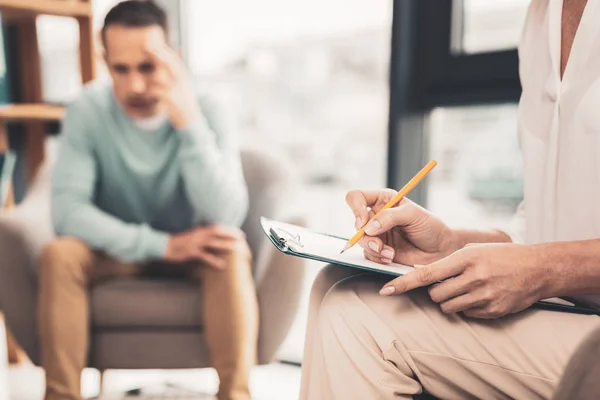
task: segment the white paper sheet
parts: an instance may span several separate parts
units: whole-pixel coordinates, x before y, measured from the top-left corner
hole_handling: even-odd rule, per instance
[[[340,262],[400,275],[413,271],[414,267],[396,263],[388,264],[381,264],[365,259],[363,249],[357,244],[342,254],[340,252],[346,244],[345,240],[311,231],[309,229],[276,221],[268,220],[268,224],[279,236],[287,239],[286,243],[290,249],[297,253],[326,259],[332,262]]]

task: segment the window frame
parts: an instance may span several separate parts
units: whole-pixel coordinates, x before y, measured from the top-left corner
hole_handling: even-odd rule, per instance
[[[427,116],[434,107],[444,107],[518,102],[521,92],[518,68],[518,53],[516,49],[464,55],[457,44],[457,34],[461,40],[462,30],[461,24],[464,0],[395,0],[393,10],[392,43],[390,71],[390,90],[388,166],[388,187],[400,188],[427,162],[428,142]],[[426,204],[426,184],[416,187],[409,197],[420,204]]]

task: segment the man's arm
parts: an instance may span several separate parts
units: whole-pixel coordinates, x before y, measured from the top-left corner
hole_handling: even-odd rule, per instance
[[[220,107],[213,101],[199,104],[194,89],[194,83],[180,57],[162,39],[154,37],[146,46],[146,54],[160,67],[169,72],[161,75],[152,89],[156,96],[165,101],[171,122],[181,138],[180,161],[185,190],[189,200],[195,212],[194,223],[218,223],[240,227],[245,218],[248,208],[248,195],[242,169],[233,119],[226,116],[224,107]]]
[[[183,179],[188,199],[194,208],[196,220],[213,223],[220,223],[240,227],[246,216],[248,208],[248,195],[246,183],[243,174],[237,140],[237,133],[233,127],[234,123],[226,114],[224,109],[212,102],[201,103],[201,109],[203,116],[199,118],[188,127],[178,130],[181,140],[180,156]]]
[[[77,108],[79,104],[74,104],[68,109],[63,128],[60,152],[53,178],[52,193],[52,215],[55,232],[59,235],[75,237],[84,241],[94,248],[125,261],[140,261],[162,258],[165,253],[169,237],[167,233],[157,231],[146,225],[127,224],[97,208],[92,202],[97,175],[91,139],[86,131],[82,115]]]

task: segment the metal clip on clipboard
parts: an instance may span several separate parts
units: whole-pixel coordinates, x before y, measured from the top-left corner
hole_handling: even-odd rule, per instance
[[[299,234],[293,234],[284,229],[280,228],[270,228],[271,234],[285,250],[295,250],[288,245],[291,244],[300,248],[305,248],[301,241],[301,238]]]

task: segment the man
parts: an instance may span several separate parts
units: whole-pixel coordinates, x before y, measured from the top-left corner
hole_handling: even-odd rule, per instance
[[[530,309],[529,305],[540,299],[569,295],[596,307],[600,306],[600,116],[600,24],[600,2],[582,0],[531,0],[519,51],[522,92],[519,116],[519,130],[525,163],[525,197],[511,230],[482,232],[452,229],[425,210],[406,200],[365,227],[367,234],[360,243],[367,258],[383,263],[394,261],[417,266],[416,271],[389,282],[367,274],[342,280],[349,272],[328,267],[316,281],[312,294],[301,399],[407,399],[424,391],[444,399],[550,398],[573,352],[600,323],[600,317]],[[346,198],[357,219],[357,229],[375,212],[393,196],[393,191],[368,192],[354,191]]]
[[[62,143],[52,187],[52,212],[55,229],[59,237],[44,249],[40,263],[39,323],[43,365],[47,375],[46,399],[80,399],[80,371],[85,367],[89,338],[88,291],[98,280],[156,272],[197,279],[203,298],[202,312],[209,355],[220,379],[219,399],[250,399],[248,384],[249,370],[255,361],[258,323],[257,304],[251,273],[249,249],[239,228],[247,213],[248,197],[235,136],[223,115],[213,102],[196,99],[191,81],[179,57],[166,43],[167,27],[165,12],[151,1],[131,0],[116,5],[106,16],[102,33],[106,61],[113,84],[91,83],[68,108],[62,134]]]

